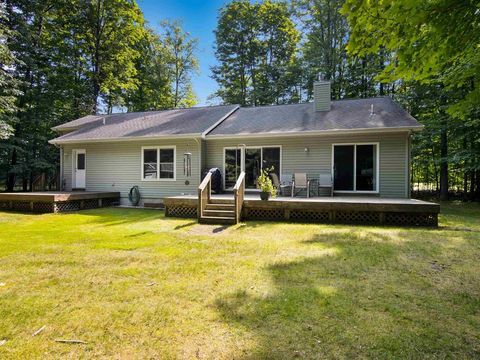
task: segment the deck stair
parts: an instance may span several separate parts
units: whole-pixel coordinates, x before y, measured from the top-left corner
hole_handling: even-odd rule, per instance
[[[202,217],[200,219],[200,223],[219,224],[236,224],[235,207],[234,200],[219,200],[215,200],[211,199],[205,206]]]
[[[213,199],[211,196],[211,174],[207,174],[198,189],[198,219],[199,223],[210,224],[224,224],[226,225],[238,223],[240,220],[244,196],[244,175],[243,171],[240,175],[234,188],[234,199]]]

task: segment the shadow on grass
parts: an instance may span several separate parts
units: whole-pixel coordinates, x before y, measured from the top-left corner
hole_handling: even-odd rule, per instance
[[[412,243],[408,241],[399,241],[398,237],[410,235],[407,233],[382,234],[371,232],[362,235],[353,232],[346,231],[328,234],[318,234],[303,242],[306,246],[337,249],[336,255],[309,257],[290,262],[274,262],[265,268],[274,290],[256,291],[255,287],[238,290],[231,294],[217,298],[215,305],[222,319],[241,331],[249,333],[255,340],[255,348],[246,350],[244,358],[350,358],[367,357],[394,358],[401,354],[405,357],[442,356],[446,354],[478,355],[465,339],[461,328],[451,329],[452,324],[462,324],[462,309],[451,310],[453,305],[457,306],[464,296],[449,293],[429,280],[429,255],[419,248],[419,256],[409,257],[412,253]]]
[[[101,208],[103,209],[83,210],[76,214],[86,216],[93,218],[94,219],[89,219],[89,223],[95,223],[104,226],[113,226],[124,225],[141,222],[147,222],[153,220],[162,219],[166,216],[163,211],[157,211],[149,209],[139,209],[117,208]]]
[[[175,226],[174,230],[179,230],[183,228],[189,227],[194,225],[197,224],[197,221],[192,221],[184,224],[182,224]]]

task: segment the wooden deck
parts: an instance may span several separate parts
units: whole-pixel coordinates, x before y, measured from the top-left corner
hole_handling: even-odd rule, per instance
[[[76,191],[67,192],[65,191],[57,191],[53,192],[45,191],[40,192],[26,192],[0,193],[0,209],[27,212],[45,213],[71,211],[109,206],[118,202],[120,196],[119,192]]]
[[[279,197],[265,201],[260,200],[258,194],[245,194],[242,212],[242,220],[249,220],[294,221],[303,222],[336,223],[374,224],[404,225],[437,226],[440,209],[439,204],[413,199],[366,197],[323,197],[303,198]],[[193,195],[171,197],[164,199],[167,216],[192,217],[197,217],[198,197]],[[233,196],[229,194],[211,196],[217,202],[232,202]]]

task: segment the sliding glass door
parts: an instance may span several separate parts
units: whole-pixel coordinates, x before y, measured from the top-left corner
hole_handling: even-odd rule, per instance
[[[245,147],[243,157],[242,154],[242,149],[226,148],[224,149],[225,159],[225,189],[230,189],[234,187],[237,178],[241,171],[242,165],[245,172],[245,184],[248,189],[257,189],[257,179],[260,175],[262,169],[269,169],[269,173],[275,173],[280,179],[281,153],[280,147],[276,146],[273,147]]]
[[[256,181],[261,172],[262,152],[262,148],[245,148],[245,182],[246,188],[256,188]]]
[[[355,147],[352,145],[343,145],[341,146],[334,146],[334,189],[340,191],[354,191],[354,157]]]
[[[378,144],[347,144],[345,145],[333,145],[333,161],[334,191],[359,192],[378,192],[378,179]]]
[[[226,149],[224,154],[225,158],[224,171],[224,179],[225,189],[230,189],[234,187],[237,179],[241,171],[241,149]]]

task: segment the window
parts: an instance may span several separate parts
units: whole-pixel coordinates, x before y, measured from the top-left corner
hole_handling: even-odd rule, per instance
[[[77,170],[85,170],[85,153],[77,153]]]
[[[334,185],[334,190],[339,191],[356,192],[378,192],[378,144],[340,144],[333,146],[333,163]]]
[[[241,149],[225,149],[225,154],[224,152],[225,159],[224,172],[225,170],[224,178],[225,184],[225,188],[233,188],[239,175],[241,171]]]
[[[160,149],[160,178],[163,179],[173,179],[174,177],[174,149]]]
[[[144,147],[142,150],[142,165],[143,169],[142,180],[175,180],[175,147]]]
[[[224,148],[224,179],[225,189],[232,189],[241,171],[242,165],[245,172],[245,186],[249,189],[257,189],[257,179],[263,169],[269,169],[271,173],[275,173],[280,179],[281,161],[281,146],[259,146],[257,147],[246,147],[242,152],[243,148]]]
[[[269,169],[271,173],[275,173],[277,176],[279,180],[280,178],[280,147],[265,147],[262,149],[263,165],[263,169]]]

